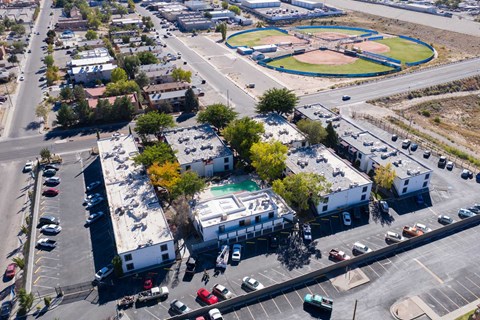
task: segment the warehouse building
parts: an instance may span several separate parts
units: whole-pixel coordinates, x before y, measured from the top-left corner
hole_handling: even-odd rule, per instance
[[[309,0],[292,0],[291,4],[295,6],[312,10],[318,8],[323,8],[324,6],[324,4],[323,3],[319,1]]]
[[[194,30],[207,30],[213,28],[214,25],[212,21],[204,17],[204,15],[200,13],[189,13],[187,14],[182,14],[177,17],[178,25],[180,30],[184,32],[190,32]]]
[[[276,7],[280,7],[281,3],[279,0],[241,0],[241,5],[245,7],[250,9],[267,8]]]

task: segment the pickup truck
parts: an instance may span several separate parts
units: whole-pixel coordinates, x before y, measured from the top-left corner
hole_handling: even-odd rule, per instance
[[[419,229],[415,227],[404,226],[403,231],[403,235],[404,235],[412,237],[419,236],[424,234],[424,232]]]
[[[304,298],[304,303],[307,304],[320,308],[325,310],[332,311],[333,307],[333,300],[329,298],[316,294],[306,294]]]
[[[137,298],[137,302],[143,302],[155,299],[165,298],[168,297],[169,292],[168,288],[164,286],[165,287],[154,287],[148,290],[138,293]]]
[[[56,246],[56,242],[57,241],[46,238],[43,238],[37,241],[37,247],[42,248],[55,248]]]
[[[195,273],[196,265],[196,259],[192,256],[190,256],[187,261],[186,264],[186,273],[189,273],[193,274]]]
[[[351,257],[344,252],[336,249],[331,249],[329,253],[329,257],[334,260],[340,261],[349,260]]]

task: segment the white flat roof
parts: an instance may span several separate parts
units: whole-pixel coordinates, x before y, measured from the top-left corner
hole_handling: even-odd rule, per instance
[[[305,135],[292,125],[283,117],[275,113],[271,113],[266,115],[257,115],[252,119],[258,122],[263,123],[265,132],[261,137],[262,141],[277,140],[284,144],[290,144],[294,142],[300,141],[305,141],[306,139]]]
[[[245,192],[238,194],[231,194],[210,199],[203,201],[197,203],[193,209],[194,214],[198,217],[198,221],[203,228],[235,220],[253,216],[274,210],[277,210],[276,218],[293,213],[292,209],[286,204],[284,200],[270,189],[265,189],[252,192]]]
[[[71,62],[71,66],[75,67],[99,64],[105,64],[111,61],[112,60],[110,56],[104,56],[100,57],[87,58],[77,59],[72,59]]]
[[[116,68],[118,66],[111,64],[113,63],[106,63],[106,64],[83,66],[72,67],[72,73],[73,75],[81,73],[92,73],[104,71],[112,70]]]
[[[138,152],[133,137],[129,135],[116,138],[102,139],[98,141],[99,154],[101,161],[106,190],[118,253],[124,253],[140,248],[174,240],[170,230],[162,209],[157,198],[152,185],[142,166],[135,166],[132,159]]]

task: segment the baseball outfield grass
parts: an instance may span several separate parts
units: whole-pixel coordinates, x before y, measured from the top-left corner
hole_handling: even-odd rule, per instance
[[[350,35],[358,35],[366,33],[367,32],[363,32],[356,30],[352,30],[336,28],[303,28],[299,29],[294,29],[297,31],[301,33],[313,33],[311,34],[317,33],[332,32]]]
[[[383,55],[402,61],[402,63],[409,62],[414,62],[429,58],[433,53],[429,48],[423,45],[418,44],[414,42],[396,37],[394,38],[390,38],[379,40],[375,40],[375,42],[381,43],[386,45],[390,47],[390,51],[382,54]]]
[[[227,42],[232,46],[245,46],[250,47],[262,44],[262,39],[271,36],[288,36],[288,34],[283,33],[277,30],[262,30],[260,31],[256,31],[240,34],[229,38]]]
[[[277,67],[283,66],[284,69],[288,69],[306,72],[330,74],[355,74],[368,73],[381,72],[393,70],[392,68],[361,59],[359,59],[354,62],[349,64],[339,65],[311,64],[302,62],[297,60],[293,57],[288,57],[273,61],[267,64],[272,66]]]

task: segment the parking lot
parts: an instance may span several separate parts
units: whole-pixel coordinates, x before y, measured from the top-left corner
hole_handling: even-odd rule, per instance
[[[57,234],[42,234],[39,228],[36,229],[36,240],[47,237],[57,241],[57,246],[51,250],[36,249],[34,259],[33,291],[41,294],[53,292],[55,287],[74,286],[81,286],[92,282],[95,270],[93,260],[94,252],[98,261],[94,261],[101,266],[107,258],[112,258],[113,252],[106,256],[106,251],[111,251],[113,245],[109,232],[109,219],[101,219],[89,228],[85,227],[85,223],[88,213],[83,205],[83,200],[85,196],[85,182],[89,183],[93,179],[99,177],[97,163],[86,153],[65,157],[56,175],[61,178],[61,183],[55,187],[61,192],[56,196],[52,197],[41,196],[39,210],[39,217],[46,215],[51,215],[60,219],[61,232]],[[91,250],[94,242],[93,249],[102,248],[99,252]],[[41,177],[42,181],[45,181],[45,177]],[[93,208],[99,210],[103,208]]]

